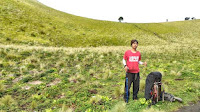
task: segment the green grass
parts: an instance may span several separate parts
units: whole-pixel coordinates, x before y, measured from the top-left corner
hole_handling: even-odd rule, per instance
[[[80,17],[60,12],[45,6],[35,0],[4,0],[0,2],[0,96],[0,111],[66,111],[84,111],[88,112],[97,111],[109,111],[113,112],[122,111],[136,111],[140,112],[147,111],[162,111],[170,112],[188,104],[197,102],[200,98],[200,77],[199,73],[200,69],[200,49],[199,51],[200,43],[200,20],[174,22],[160,23],[149,23],[143,24],[137,23],[121,23],[105,21],[99,21]],[[130,49],[129,45],[131,39],[135,39],[139,40],[139,45],[138,49],[142,54],[142,61],[147,61],[148,67],[140,67],[140,71],[141,79],[140,83],[139,100],[135,101],[130,100],[129,104],[124,104],[122,100],[125,75],[122,64],[122,58],[126,50]],[[143,103],[145,80],[147,75],[153,71],[160,71],[163,76],[163,82],[167,92],[171,93],[183,99],[184,103],[172,102],[160,102],[148,110],[146,110],[147,105]],[[39,83],[35,85],[32,83]]]
[[[104,47],[90,48],[51,48],[51,50],[47,47],[40,47],[40,49],[36,47],[27,47],[19,48],[10,46],[9,48],[4,46],[0,50],[1,54],[0,71],[2,83],[0,84],[7,88],[1,90],[1,97],[7,95],[11,95],[16,103],[12,106],[0,105],[0,108],[7,111],[18,111],[25,110],[25,111],[50,109],[53,111],[59,111],[65,103],[66,108],[71,108],[75,111],[109,111],[107,110],[115,111],[119,110],[131,111],[135,110],[142,111],[146,109],[147,105],[137,101],[130,100],[130,101],[127,105],[121,104],[123,101],[124,71],[121,62],[124,51],[130,47],[107,47],[106,51]],[[144,46],[140,46],[139,49],[142,53],[142,58],[148,62],[148,67],[141,67],[141,79],[139,97],[140,99],[144,98],[144,82],[148,74],[153,71],[160,71],[163,75],[163,82],[167,92],[171,93],[183,99],[184,103],[172,102],[160,102],[156,105],[151,107],[155,110],[160,110],[170,112],[190,102],[196,102],[200,99],[199,72],[200,64],[199,55],[194,46],[188,50],[187,47],[180,46],[179,52],[173,51],[178,49],[176,45],[167,45],[161,50],[157,50],[153,48]],[[61,81],[55,85],[49,86],[48,85],[58,79]],[[42,81],[42,83],[37,85],[29,84],[34,81]],[[171,49],[166,54],[167,48]],[[28,86],[31,89],[23,89]],[[124,105],[123,107],[119,107],[119,105]],[[176,79],[184,79],[182,80],[174,80]]]
[[[50,8],[43,5],[35,0],[4,0],[0,2],[0,23],[1,27],[0,30],[1,44],[16,44],[20,45],[22,44],[27,45],[54,46],[77,47],[95,46],[93,47],[102,46],[122,46],[130,44],[129,40],[135,38],[139,40],[142,45],[150,45],[160,43],[164,44],[168,44],[171,42],[181,43],[182,39],[185,38],[189,39],[195,35],[195,36],[199,35],[199,26],[200,22],[199,20],[191,21],[180,22],[160,23],[143,24],[127,23],[123,23],[104,21],[99,21],[76,16],[64,13]],[[185,34],[192,31],[196,32],[189,36],[185,37]]]

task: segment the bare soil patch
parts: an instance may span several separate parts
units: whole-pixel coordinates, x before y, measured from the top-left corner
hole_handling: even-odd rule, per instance
[[[200,101],[197,102],[199,103],[193,104],[188,105],[190,106],[185,106],[174,112],[200,112]]]
[[[28,82],[28,84],[37,85],[42,83],[44,82],[38,80],[36,81]]]

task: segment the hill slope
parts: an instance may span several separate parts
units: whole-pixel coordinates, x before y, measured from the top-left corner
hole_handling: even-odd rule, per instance
[[[179,42],[183,38],[191,38],[191,36],[185,37],[185,35],[188,30],[192,31],[195,26],[195,35],[191,35],[195,38],[199,34],[200,28],[199,24],[200,24],[199,20],[194,21],[165,23],[140,24],[118,23],[117,22],[101,21],[84,18],[64,13],[45,6],[35,0],[2,0],[0,3],[0,26],[1,24],[0,33],[0,40],[2,44],[26,44],[30,45],[51,46],[79,47],[90,46],[120,46],[129,45],[129,41],[132,39],[138,39],[142,45],[148,45],[161,43],[162,44],[166,44],[169,42]],[[181,32],[183,35],[179,35]]]
[[[0,69],[0,111],[18,112],[19,111],[39,111],[54,112],[70,110],[81,112],[102,111],[106,112],[109,111],[125,111],[130,112],[135,111],[139,112],[148,111],[162,111],[171,112],[191,102],[196,102],[200,100],[200,49],[200,20],[190,21],[163,23],[137,24],[120,23],[94,20],[75,16],[54,10],[43,5],[34,0],[1,0],[0,3]],[[138,95],[139,100],[135,101],[130,99],[128,104],[124,103],[123,98],[125,74],[123,69],[122,60],[125,50],[129,49],[130,40],[134,38],[139,39],[139,45],[138,49],[142,55],[142,61],[147,61],[148,65],[147,67],[140,66],[140,90]],[[144,103],[144,89],[146,76],[153,71],[160,71],[163,76],[162,80],[166,91],[183,99],[184,103],[172,102],[160,102],[147,110],[148,105]],[[70,48],[72,47],[83,47],[85,48]],[[97,47],[85,47],[86,46],[99,46]]]

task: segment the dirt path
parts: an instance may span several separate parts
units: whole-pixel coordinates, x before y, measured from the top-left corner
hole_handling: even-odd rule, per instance
[[[194,104],[190,104],[190,106],[185,106],[174,112],[200,112],[200,100],[198,103]]]

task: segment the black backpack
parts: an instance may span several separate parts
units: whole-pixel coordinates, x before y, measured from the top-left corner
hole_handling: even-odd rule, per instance
[[[162,74],[159,72],[152,72],[147,76],[146,80],[145,91],[145,96],[146,100],[147,100],[151,99],[152,103],[152,104],[156,104],[157,102],[161,100],[164,101],[164,88],[161,81],[162,77]]]
[[[162,79],[162,74],[159,72],[152,72],[147,76],[146,80],[145,91],[145,96],[146,100],[151,100],[152,103],[150,104],[154,104],[153,105],[157,103],[157,102],[162,100],[163,101],[165,100],[170,101],[172,102],[178,100],[176,101],[182,102],[182,99],[174,96],[175,95],[169,94],[171,93],[166,93],[164,89],[164,86],[161,81]]]

